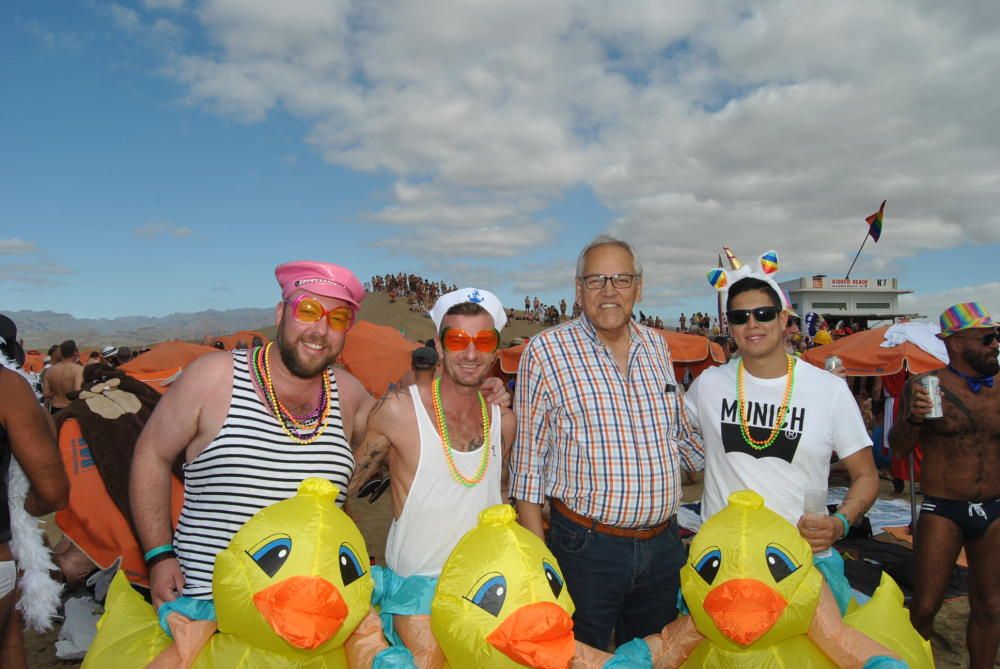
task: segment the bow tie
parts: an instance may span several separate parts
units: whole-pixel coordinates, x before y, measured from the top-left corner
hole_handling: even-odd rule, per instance
[[[992,376],[973,376],[967,375],[957,370],[950,365],[947,366],[950,371],[964,379],[972,392],[977,394],[983,387],[992,388],[994,380]]]

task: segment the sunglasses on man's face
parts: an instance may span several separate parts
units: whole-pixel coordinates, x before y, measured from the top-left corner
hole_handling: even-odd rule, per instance
[[[1000,342],[1000,333],[996,331],[983,335],[972,336],[968,337],[964,336],[952,336],[957,339],[978,340],[984,346],[989,346],[995,341]]]
[[[492,353],[498,349],[500,340],[499,332],[495,329],[481,330],[474,336],[461,329],[446,327],[441,331],[441,341],[444,348],[449,351],[454,352],[464,351],[471,342],[479,352]]]
[[[728,310],[726,314],[728,321],[731,325],[745,325],[749,320],[751,314],[758,323],[764,323],[773,321],[780,312],[779,308],[772,306],[765,306],[752,309],[740,309]]]
[[[317,299],[302,294],[294,300],[285,300],[285,303],[291,306],[294,317],[299,323],[310,324],[317,323],[326,316],[330,329],[339,332],[344,332],[350,329],[354,322],[355,315],[354,310],[346,306],[339,306],[327,311]]]

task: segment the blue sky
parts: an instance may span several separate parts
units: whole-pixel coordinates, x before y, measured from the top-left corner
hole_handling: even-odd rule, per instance
[[[398,3],[381,8],[306,0],[285,3],[169,0],[112,3],[95,0],[82,3],[7,3],[0,27],[4,104],[0,106],[0,309],[49,309],[88,318],[271,305],[277,297],[272,271],[279,262],[308,257],[346,264],[364,280],[376,273],[402,271],[493,289],[508,304],[520,306],[525,292],[549,302],[571,297],[573,263],[580,246],[607,231],[634,242],[647,268],[644,310],[671,319],[715,304],[703,275],[725,243],[747,258],[773,247],[782,255],[781,279],[812,273],[843,274],[865,234],[863,219],[888,198],[882,242],[868,243],[853,276],[895,276],[918,294],[906,304],[932,315],[952,301],[979,299],[1000,312],[997,92],[1000,39],[995,16],[937,14],[935,8],[803,5],[794,13],[780,3],[710,9],[677,4],[633,5],[607,15],[590,3],[470,5],[456,11],[444,3]]]

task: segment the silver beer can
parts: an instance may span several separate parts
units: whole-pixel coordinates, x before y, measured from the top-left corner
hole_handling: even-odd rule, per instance
[[[824,370],[832,372],[837,369],[843,367],[843,360],[838,356],[834,355],[826,358],[824,362]]]
[[[929,374],[919,379],[921,384],[928,394],[932,403],[932,410],[923,417],[927,420],[939,419],[943,417],[943,404],[940,389],[940,382],[937,375]]]

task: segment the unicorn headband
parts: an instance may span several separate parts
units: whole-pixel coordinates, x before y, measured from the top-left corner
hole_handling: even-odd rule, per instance
[[[729,288],[739,281],[745,278],[755,278],[768,284],[779,297],[784,311],[794,314],[788,295],[773,278],[779,267],[778,255],[776,251],[770,250],[761,255],[758,260],[757,268],[752,268],[739,260],[728,246],[723,248],[729,262],[731,269],[727,271],[723,268],[713,268],[707,272],[708,281],[716,290],[722,293],[723,301],[727,301]]]

